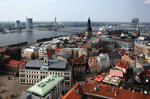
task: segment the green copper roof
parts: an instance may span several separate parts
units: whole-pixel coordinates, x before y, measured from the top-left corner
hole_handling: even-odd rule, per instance
[[[49,75],[49,76],[39,82],[26,90],[28,92],[36,94],[42,97],[43,97],[51,90],[58,84],[56,83],[62,82],[60,81],[64,80],[64,77],[62,77],[54,75]]]
[[[91,37],[90,40],[91,43],[95,44],[99,42],[99,39],[95,37]]]
[[[138,33],[140,31],[139,24],[140,23],[137,23],[136,30]]]

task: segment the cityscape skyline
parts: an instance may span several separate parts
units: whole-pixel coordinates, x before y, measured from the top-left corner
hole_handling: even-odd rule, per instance
[[[100,0],[102,1],[96,0],[81,0],[83,1],[75,0],[37,0],[30,0],[30,2],[26,0],[12,0],[14,1],[8,0],[1,0],[0,3],[0,13],[1,11],[0,21],[14,21],[18,20],[25,21],[26,17],[30,17],[33,18],[33,21],[53,21],[55,16],[56,17],[57,17],[59,21],[86,21],[88,17],[91,17],[92,21],[101,22],[130,22],[132,18],[137,17],[140,19],[140,22],[150,22],[150,15],[149,11],[150,7],[150,0],[108,0],[110,1],[104,0]]]

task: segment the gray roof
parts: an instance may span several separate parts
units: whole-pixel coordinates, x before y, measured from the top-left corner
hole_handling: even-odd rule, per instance
[[[50,59],[49,61],[49,65],[47,66],[49,70],[50,69],[66,69],[67,63],[67,62],[60,61],[56,59]],[[24,66],[27,68],[36,68],[40,69],[41,67],[41,70],[43,66],[44,68],[43,60],[35,59],[37,60],[31,60]]]
[[[113,52],[108,53],[108,55],[110,58],[115,57],[120,57],[122,56],[118,53],[120,52],[115,51]]]
[[[143,68],[150,68],[150,63],[144,63],[142,64]]]
[[[140,74],[142,71],[143,73],[143,69],[139,68],[135,68],[134,71],[136,74]]]
[[[63,53],[60,53],[56,56],[60,56],[65,58],[68,59],[72,56],[72,54],[65,52],[61,52]]]

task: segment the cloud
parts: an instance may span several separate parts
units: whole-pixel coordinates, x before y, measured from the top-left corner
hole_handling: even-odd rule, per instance
[[[150,4],[150,0],[144,0],[145,5],[146,4]]]

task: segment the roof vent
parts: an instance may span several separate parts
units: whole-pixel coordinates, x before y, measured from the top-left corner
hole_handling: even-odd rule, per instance
[[[43,82],[42,82],[37,86],[42,87],[44,87],[46,84]]]
[[[52,81],[55,79],[53,78],[48,79],[51,81]]]

